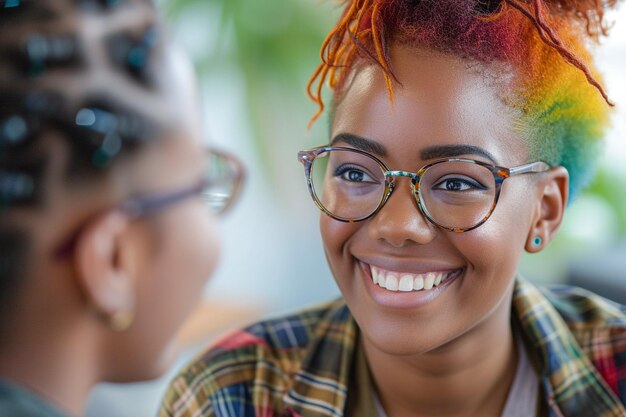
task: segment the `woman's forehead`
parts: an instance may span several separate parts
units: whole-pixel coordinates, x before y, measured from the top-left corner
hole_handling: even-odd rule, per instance
[[[391,147],[426,147],[445,144],[472,145],[484,148],[495,155],[504,164],[523,162],[527,154],[526,145],[522,139],[522,133],[516,129],[516,121],[521,115],[519,111],[507,106],[501,98],[499,86],[484,76],[484,70],[468,64],[468,61],[453,56],[430,51],[422,53],[403,47],[392,48],[391,55],[398,82],[394,86],[394,99],[390,100],[382,71],[376,66],[371,65],[360,68],[354,76],[338,104],[332,131],[333,136],[340,133],[352,133],[378,141],[388,142]]]

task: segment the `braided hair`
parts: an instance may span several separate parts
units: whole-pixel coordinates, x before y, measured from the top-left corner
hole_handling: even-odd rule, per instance
[[[28,253],[32,243],[17,219],[22,212],[33,212],[47,204],[50,184],[96,179],[114,167],[117,162],[159,136],[163,129],[160,123],[143,110],[149,106],[150,98],[164,88],[158,76],[163,49],[162,32],[154,6],[150,0],[0,0],[0,309],[6,309],[16,290],[28,276]],[[69,157],[60,171],[51,167],[51,149],[61,146]]]

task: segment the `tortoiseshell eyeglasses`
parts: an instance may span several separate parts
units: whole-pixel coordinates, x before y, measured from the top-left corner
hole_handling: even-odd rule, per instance
[[[304,166],[306,179],[311,196],[319,209],[332,218],[345,222],[356,222],[368,219],[380,211],[395,190],[397,177],[406,177],[410,179],[410,188],[420,211],[428,221],[437,226],[453,232],[464,232],[472,230],[486,222],[496,207],[504,180],[521,174],[545,172],[551,168],[548,164],[540,161],[509,168],[493,165],[480,161],[462,158],[453,158],[438,160],[425,165],[415,172],[389,170],[381,160],[362,150],[344,147],[324,146],[298,152],[298,159]]]

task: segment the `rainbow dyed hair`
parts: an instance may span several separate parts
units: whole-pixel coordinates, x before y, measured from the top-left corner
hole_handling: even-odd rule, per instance
[[[322,88],[326,80],[336,96],[358,61],[365,59],[378,65],[383,71],[389,94],[393,100],[393,80],[397,81],[388,52],[391,43],[428,48],[486,64],[504,64],[513,69],[514,76],[503,93],[506,102],[522,111],[523,116],[516,125],[530,145],[530,158],[565,167],[570,172],[570,195],[575,195],[592,177],[596,157],[609,121],[610,101],[600,82],[588,48],[608,33],[604,17],[606,9],[616,6],[617,0],[394,0],[344,0],[345,6],[342,17],[327,37],[321,49],[322,62],[308,84],[309,95],[320,107],[315,119],[324,111]]]

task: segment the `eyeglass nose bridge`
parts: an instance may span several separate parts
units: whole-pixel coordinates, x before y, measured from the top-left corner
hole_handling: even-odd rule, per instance
[[[385,197],[377,211],[380,211],[389,199],[395,188],[395,179],[398,177],[403,177],[410,178],[411,182],[410,187],[411,193],[417,206],[418,211],[424,218],[428,222],[436,225],[422,205],[419,193],[420,179],[424,169],[417,173],[399,170],[390,170],[384,172],[386,187],[386,192]]]
[[[395,177],[405,177],[411,179],[411,188],[414,193],[417,193],[419,185],[420,175],[416,173],[406,171],[399,170],[387,171],[384,174],[388,186],[392,191],[395,187]]]

